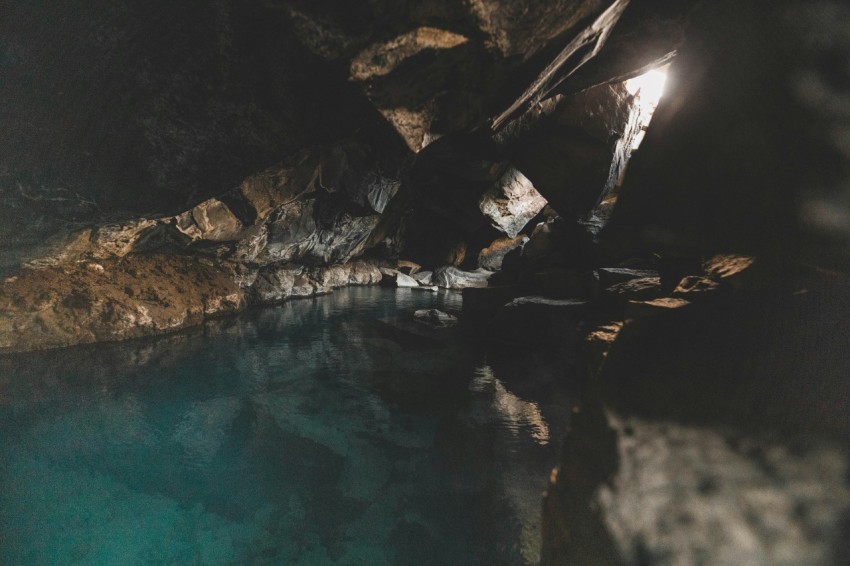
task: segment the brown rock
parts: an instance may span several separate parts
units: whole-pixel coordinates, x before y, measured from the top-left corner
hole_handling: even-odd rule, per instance
[[[638,278],[615,284],[605,289],[602,294],[607,297],[613,298],[623,303],[634,300],[646,300],[658,298],[663,294],[660,277],[646,277],[644,278]]]
[[[205,318],[237,312],[246,305],[243,294],[228,268],[211,262],[206,264],[187,256],[159,255],[146,256],[130,255],[120,260],[109,259],[98,262],[84,262],[37,270],[26,269],[14,280],[7,279],[0,287],[0,351],[22,351],[60,347],[99,341],[111,341],[169,332],[201,323]]]
[[[497,271],[502,268],[502,263],[506,255],[510,252],[525,245],[529,240],[528,236],[521,235],[513,238],[501,238],[492,242],[489,247],[485,248],[479,253],[478,260],[478,267],[493,271]]]
[[[421,269],[420,265],[414,262],[406,260],[398,260],[397,270],[409,276],[413,276]]]

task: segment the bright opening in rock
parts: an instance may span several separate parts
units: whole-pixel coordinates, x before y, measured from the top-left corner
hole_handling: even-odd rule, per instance
[[[628,80],[625,84],[629,93],[635,96],[639,107],[640,114],[639,119],[642,126],[642,130],[635,138],[632,149],[637,149],[642,141],[647,127],[658,104],[663,94],[667,78],[667,74],[665,70],[659,69],[654,69],[646,73]]]
[[[626,81],[626,89],[633,95],[638,94],[642,102],[645,101],[647,105],[657,105],[663,93],[667,78],[666,71],[655,69],[644,74]]]

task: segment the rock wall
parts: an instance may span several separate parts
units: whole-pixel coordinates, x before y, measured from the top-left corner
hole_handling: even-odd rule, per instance
[[[545,501],[544,564],[845,564],[848,560],[848,416],[848,197],[847,8],[837,0],[780,0],[767,11],[755,0],[670,2],[462,0],[321,2],[286,0],[274,3],[66,3],[39,6],[12,1],[0,23],[0,128],[3,132],[0,169],[0,352],[136,337],[174,330],[247,307],[329,292],[340,285],[386,282],[418,289],[463,288],[466,313],[491,323],[483,333],[515,347],[544,347],[569,358],[583,338],[584,392]],[[638,152],[625,168],[643,125],[622,81],[672,59],[667,91]]]
[[[824,280],[817,272],[783,274],[790,287],[768,291],[753,284],[765,280],[754,263],[742,271],[737,258],[718,258],[696,286],[691,275],[668,296],[657,281],[651,294],[638,297],[621,285],[609,288],[609,293],[622,299],[594,312],[584,346],[584,359],[587,366],[586,395],[577,410],[562,455],[562,463],[552,477],[545,502],[544,564],[731,564],[844,564],[850,557],[846,543],[850,505],[848,433],[848,346],[845,311],[850,302],[850,287],[845,279]]]
[[[389,173],[397,163],[381,159],[374,150],[353,141],[320,149],[301,151],[275,167],[246,179],[238,188],[204,201],[179,215],[96,225],[60,236],[42,247],[17,275],[5,278],[0,285],[0,351],[18,351],[123,339],[168,332],[195,325],[209,317],[233,314],[249,304],[269,304],[292,298],[328,293],[339,286],[376,284],[383,278],[376,263],[352,260],[369,248],[385,242],[382,252],[391,253],[396,244],[387,241],[398,228],[395,217],[382,215],[398,192],[400,180]]]
[[[596,305],[582,346],[587,375],[558,469],[553,473],[544,506],[543,564],[847,564],[850,502],[846,472],[850,470],[847,311],[850,288],[843,231],[830,223],[845,213],[846,153],[834,133],[845,124],[846,104],[829,104],[816,110],[810,97],[835,103],[844,91],[843,71],[822,66],[848,48],[832,31],[847,14],[836,2],[809,3],[780,1],[768,15],[757,2],[698,2],[687,14],[686,40],[669,70],[669,86],[643,142],[629,166],[608,226],[597,234],[597,260],[619,264],[616,269],[595,269]],[[550,249],[565,249],[552,224],[547,238]],[[531,257],[541,247],[533,236],[524,249]],[[657,269],[617,280],[636,267]],[[812,200],[831,204],[811,213]],[[824,115],[830,114],[836,126],[823,128]],[[714,256],[729,251],[748,256]]]

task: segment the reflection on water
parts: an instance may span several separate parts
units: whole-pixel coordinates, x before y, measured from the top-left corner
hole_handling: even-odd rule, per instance
[[[409,320],[417,307],[460,308],[458,294],[354,288],[313,300],[296,301],[182,334],[147,341],[76,348],[0,359],[0,564],[524,564],[536,561],[539,536],[540,499],[569,410],[564,371],[534,353],[504,352],[496,358],[459,329],[412,333],[392,320]]]

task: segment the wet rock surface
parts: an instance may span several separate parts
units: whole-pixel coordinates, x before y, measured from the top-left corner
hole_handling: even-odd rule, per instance
[[[351,285],[360,286],[381,283],[382,273],[373,263],[355,260],[346,264],[319,268],[313,268],[296,265],[270,266],[260,270],[254,283],[250,288],[252,302],[259,304],[274,304],[293,298],[318,295],[331,293],[334,289]]]
[[[0,351],[4,352],[61,347],[90,342],[119,340],[174,331],[201,323],[205,318],[234,314],[245,306],[244,292],[236,285],[229,269],[221,264],[196,262],[192,257],[168,255],[137,256],[117,260],[92,261],[36,270],[25,270],[18,275],[4,280],[0,290]]]
[[[847,560],[846,517],[850,509],[850,492],[845,477],[850,462],[846,372],[850,371],[845,312],[850,300],[850,287],[844,278],[815,277],[806,281],[804,291],[729,290],[715,266],[731,264],[729,258],[706,263],[713,275],[685,277],[672,296],[621,304],[614,321],[597,322],[586,338],[585,356],[588,366],[587,393],[566,442],[562,462],[547,491],[543,563],[662,564],[697,562],[720,564],[742,561],[757,564],[842,564]],[[640,277],[614,287],[644,282]]]
[[[445,312],[435,309],[422,309],[414,312],[414,320],[420,323],[431,327],[440,328],[451,326],[457,323],[458,319],[454,316]]]
[[[473,287],[486,287],[488,284],[488,279],[492,276],[492,272],[480,269],[475,271],[464,271],[454,267],[448,266],[443,266],[434,271],[433,280],[439,287],[450,289],[463,289]]]
[[[6,133],[0,164],[0,351],[39,349],[167,333],[257,305],[325,294],[346,285],[391,284],[394,293],[446,299],[463,289],[464,313],[477,320],[481,341],[500,345],[491,365],[480,366],[470,391],[486,393],[530,423],[536,414],[494,376],[501,368],[529,379],[544,369],[532,359],[512,365],[510,357],[539,347],[554,355],[583,392],[545,507],[543,564],[846,564],[848,560],[848,322],[848,119],[847,8],[836,0],[780,0],[769,11],[753,0],[660,2],[553,0],[531,4],[515,0],[306,2],[129,5],[126,1],[87,5],[76,0],[60,5],[12,3],[0,23],[0,130]],[[447,330],[457,310],[383,321],[369,348],[393,352],[452,340],[468,321]],[[237,403],[203,403],[188,413],[174,441],[203,458],[218,442],[197,433],[205,419],[231,421]],[[665,95],[648,129],[642,100],[623,81],[672,60]],[[408,403],[437,387],[424,370],[380,378],[392,395]],[[349,463],[340,482],[358,501],[378,496],[382,476],[360,478],[365,458]],[[299,421],[294,427],[344,460],[351,455],[330,430],[311,431]],[[433,533],[413,517],[395,530],[394,540],[428,539]],[[537,497],[525,493],[510,500],[529,512]],[[518,555],[533,563],[527,543]]]
[[[381,282],[383,285],[402,288],[414,288],[420,286],[420,282],[408,275],[396,269],[382,268],[381,273],[382,277]]]

